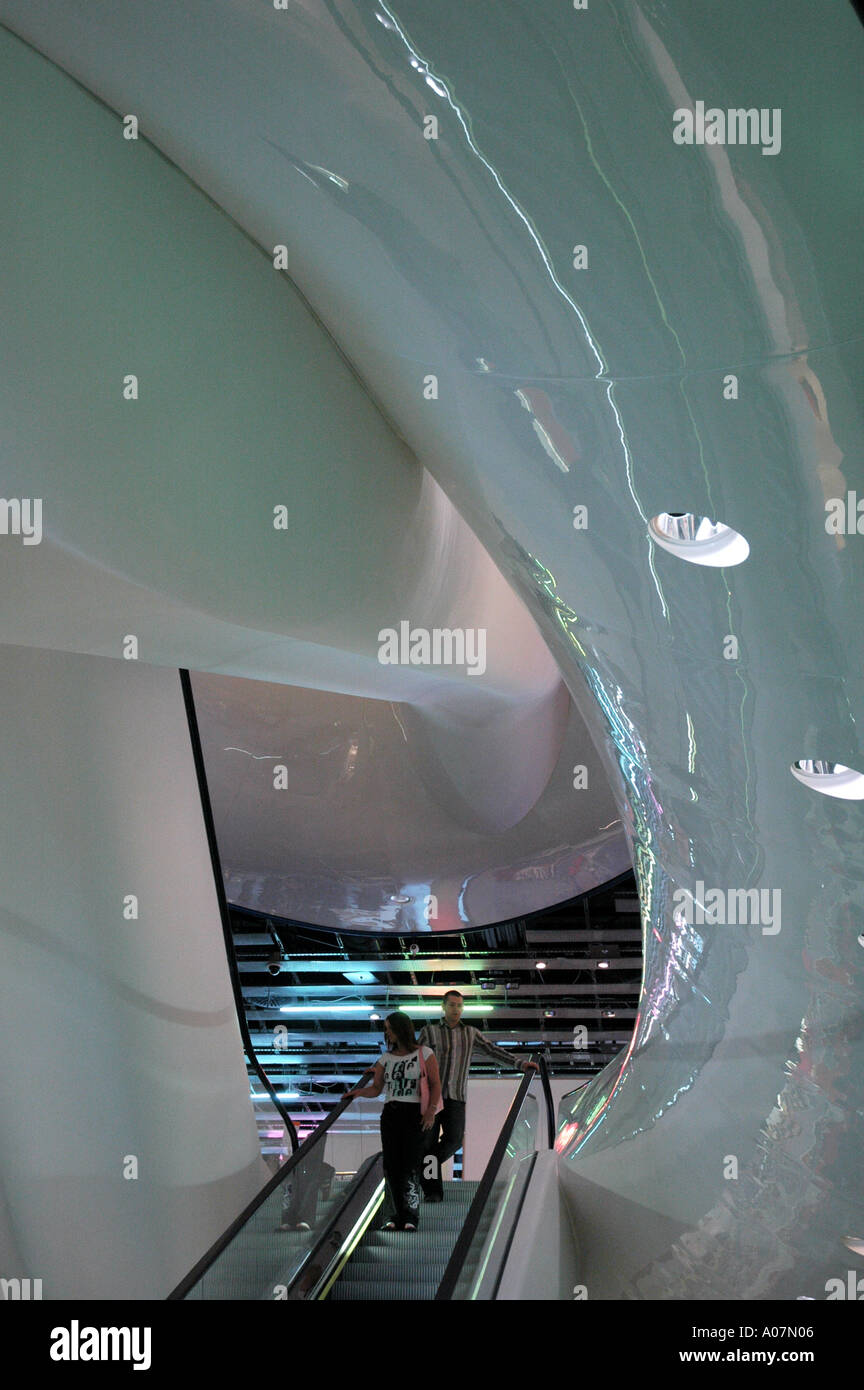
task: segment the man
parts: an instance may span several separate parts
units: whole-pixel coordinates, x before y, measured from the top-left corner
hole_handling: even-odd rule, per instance
[[[443,1106],[427,1136],[421,1181],[426,1201],[439,1201],[443,1200],[442,1164],[462,1147],[465,1125],[466,1089],[473,1048],[477,1047],[493,1058],[522,1071],[537,1070],[537,1063],[522,1062],[491,1042],[477,1029],[460,1021],[465,1002],[457,989],[446,991],[442,1001],[442,1022],[424,1026],[419,1036],[419,1043],[431,1047],[435,1054],[441,1079]]]

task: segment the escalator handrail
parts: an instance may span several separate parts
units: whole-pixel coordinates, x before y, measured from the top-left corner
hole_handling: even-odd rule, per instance
[[[258,1057],[249,1031],[237,961],[212,809],[190,675],[188,670],[180,669],[179,673],[202,812],[222,929],[230,980],[235,1003],[237,1018],[245,1052],[251,1066],[283,1122],[293,1151],[298,1149],[297,1135],[290,1114],[280,1099]]]
[[[167,1301],[181,1301],[262,1204],[304,1159],[318,1142],[322,1142],[326,1133],[349,1106],[354,1098],[346,1093],[326,1118],[319,1124],[311,1135],[300,1145],[252,1200],[242,1211],[167,1297]],[[357,1085],[362,1084],[362,1078],[371,1074],[372,1068],[365,1068]]]
[[[526,1094],[534,1078],[533,1072],[525,1071],[475,1195],[435,1296],[435,1301],[447,1301],[452,1297],[464,1262],[478,1228],[481,1217],[514,1129]]]
[[[360,1201],[370,1188],[374,1191],[383,1183],[383,1155],[380,1151],[366,1159],[358,1170],[336,1212],[332,1215],[313,1248],[287,1287],[289,1299],[300,1280],[308,1276],[310,1266],[324,1248],[338,1222],[343,1219],[350,1202],[360,1194]],[[331,1280],[332,1266],[338,1262],[342,1252],[337,1252],[329,1266],[320,1273],[315,1283],[306,1293],[306,1299],[313,1300],[319,1298],[323,1287],[341,1276],[341,1271]],[[348,1262],[346,1255],[343,1265]]]
[[[539,1056],[539,1068],[546,1108],[547,1120],[548,1148],[554,1148],[556,1133],[555,1111],[548,1070],[545,1058],[541,1052]]]

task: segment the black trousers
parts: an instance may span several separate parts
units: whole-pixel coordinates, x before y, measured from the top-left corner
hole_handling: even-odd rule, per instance
[[[443,1195],[443,1185],[441,1173],[443,1163],[454,1155],[463,1145],[465,1125],[466,1102],[444,1098],[442,1111],[437,1115],[431,1129],[426,1131],[421,1182],[425,1195],[434,1197]]]
[[[419,1179],[423,1145],[423,1131],[421,1125],[421,1107],[419,1102],[390,1101],[384,1105],[381,1115],[381,1132],[383,1163],[386,1189],[384,1221],[392,1220],[398,1227],[410,1222],[417,1226],[419,1222],[420,1190]]]
[[[320,1140],[282,1183],[281,1220],[283,1226],[296,1225],[302,1221],[314,1227],[317,1217],[319,1196],[329,1195],[335,1172],[334,1167],[324,1161],[326,1140]]]

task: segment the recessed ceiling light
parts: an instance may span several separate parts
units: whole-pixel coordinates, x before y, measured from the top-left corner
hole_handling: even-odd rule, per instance
[[[597,963],[597,969],[609,969],[609,962],[605,960],[602,960]]]
[[[661,512],[650,520],[649,527],[652,537],[660,547],[691,563],[715,567],[727,567],[742,563],[749,555],[749,543],[741,534],[726,525],[692,513],[675,513]]]
[[[864,775],[841,764],[826,761],[801,759],[793,763],[790,770],[795,778],[812,789],[829,796],[844,799],[864,799]]]
[[[397,894],[391,894],[390,897],[391,902],[399,904],[405,904],[410,903],[411,899],[409,896]]]
[[[547,963],[543,960],[535,962],[535,968],[538,970],[542,970],[546,968]]]

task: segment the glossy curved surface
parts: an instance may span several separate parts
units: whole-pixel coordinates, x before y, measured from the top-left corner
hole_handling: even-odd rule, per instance
[[[192,683],[228,900],[255,910],[331,928],[386,932],[449,931],[495,923],[567,900],[630,869],[629,852],[601,761],[573,704],[569,706],[558,759],[546,786],[530,811],[505,831],[481,819],[459,793],[410,706],[196,672]],[[585,788],[574,792],[573,767],[585,768]]]
[[[600,759],[534,620],[434,479],[397,434],[296,290],[248,238],[145,141],[125,141],[117,119],[44,59],[3,30],[0,47],[6,116],[6,239],[14,250],[1,267],[8,365],[0,389],[11,441],[4,484],[8,497],[40,498],[44,529],[37,545],[6,536],[0,550],[0,637],[4,643],[120,657],[134,636],[139,660],[282,682],[350,697],[349,724],[365,700],[399,730],[419,792],[402,794],[396,830],[392,757],[366,745],[356,770],[369,796],[361,807],[351,785],[347,820],[326,788],[316,816],[294,762],[286,796],[255,798],[252,780],[233,785],[238,755],[221,771],[224,746],[264,756],[273,735],[299,754],[288,694],[267,706],[263,729],[257,681],[233,698],[230,729],[222,708],[213,774],[230,887],[237,903],[332,926],[392,927],[412,920],[382,908],[382,885],[413,885],[418,928],[486,924],[512,914],[514,901],[539,910],[594,886],[628,867],[628,850]],[[480,633],[462,664],[381,664],[381,632],[415,630]],[[435,855],[419,865],[417,848],[427,830],[439,839]],[[578,797],[563,790],[578,762],[587,780]],[[318,831],[312,864],[294,845]],[[510,893],[514,873],[532,885]],[[137,397],[124,394],[133,367]]]
[[[579,11],[546,3],[315,3],[278,12],[247,4],[170,5],[112,8],[95,20],[86,6],[0,2],[0,13],[118,109],[136,109],[157,142],[264,246],[288,245],[294,277],[416,452],[530,609],[582,713],[604,742],[633,845],[647,935],[643,999],[632,1044],[620,1061],[581,1092],[559,1136],[586,1261],[588,1297],[820,1298],[856,1257],[843,1238],[861,1236],[862,1011],[864,847],[860,805],[815,795],[788,774],[801,757],[862,767],[862,536],[826,527],[826,502],[864,492],[856,387],[861,372],[858,88],[863,36],[851,7],[840,3],[616,2]],[[653,546],[647,521],[668,508],[719,518],[749,539],[749,559],[730,571],[687,566]],[[782,111],[782,148],[675,145],[673,113],[696,102]],[[757,921],[734,922],[728,905],[751,892]],[[439,140],[423,140],[424,115],[439,117]],[[438,401],[423,398],[422,378],[438,375]],[[725,923],[703,912],[723,895]],[[574,528],[575,507],[587,507],[587,527]]]

